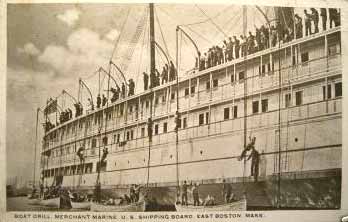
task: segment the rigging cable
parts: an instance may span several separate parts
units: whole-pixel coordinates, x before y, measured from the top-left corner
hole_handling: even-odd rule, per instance
[[[228,25],[230,22],[232,23],[232,28],[229,29],[230,30],[236,26],[234,24],[236,23],[236,21],[238,21],[239,19],[236,19],[236,17],[238,18],[241,15],[238,13],[232,15],[232,17],[230,19],[227,20],[227,22],[224,23],[222,26],[227,28]],[[217,34],[214,36],[214,38],[213,38],[215,40],[217,37],[218,36],[218,31]],[[234,20],[233,24],[231,21],[233,21]],[[228,34],[229,32],[225,33]],[[235,21],[234,19],[236,19]],[[238,16],[238,17],[237,16]]]
[[[224,34],[225,37],[228,37],[224,31],[213,21],[214,20],[210,18],[204,11],[205,10],[203,10],[196,4],[194,5],[200,10],[202,14],[206,16],[211,22],[220,32]]]
[[[161,25],[159,21],[158,16],[155,10],[155,14],[154,12],[156,19],[156,20],[158,24],[161,36],[166,50],[166,54],[168,55],[171,60],[173,60],[169,53],[169,52],[166,41],[165,40],[164,35],[162,30]]]
[[[213,19],[219,17],[219,16],[230,8],[233,7],[235,7],[235,5],[231,5],[227,7],[226,8],[219,12],[215,15],[210,18]],[[205,19],[205,20],[193,23],[185,24],[185,26],[191,26],[193,25],[202,24],[207,22],[211,19],[207,18],[209,19]]]
[[[206,41],[207,42],[213,45],[213,42],[210,40],[206,38],[200,34],[190,27],[188,26],[183,26],[187,28],[188,28],[188,29],[199,37]]]
[[[142,62],[143,58],[143,54],[144,46],[146,45],[145,41],[147,32],[148,32],[148,21],[146,21],[145,28],[143,34],[142,41],[143,39],[139,55],[139,60],[137,61],[139,61],[137,73],[136,80],[137,83],[138,81],[138,79],[141,74],[140,71],[141,66],[143,65]]]
[[[112,61],[114,54],[118,46],[121,36],[121,35],[123,32],[124,28],[129,16],[131,9],[131,7],[129,7],[127,12],[126,17],[122,25],[120,33],[114,45],[114,47],[112,53],[110,57],[110,61]]]

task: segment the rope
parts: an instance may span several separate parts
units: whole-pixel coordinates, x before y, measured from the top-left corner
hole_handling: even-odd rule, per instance
[[[222,26],[224,27],[228,26],[229,23],[237,17],[235,16],[239,16],[241,14],[237,13],[235,14],[233,14],[231,18],[228,20],[227,19],[227,23],[226,21]],[[214,37],[213,39],[215,40],[218,34],[218,32]],[[233,28],[236,26],[232,25],[232,29]],[[228,32],[227,33],[228,35]]]
[[[122,56],[123,60],[120,66],[121,69],[123,70],[127,70],[130,63],[129,60],[131,60],[132,57],[135,49],[135,47],[138,42],[141,35],[144,29],[145,22],[147,21],[146,18],[148,14],[148,10],[145,10],[141,19],[137,25],[136,30],[131,39],[130,42],[128,49],[124,55]]]
[[[202,10],[196,3],[195,5],[201,12],[203,14],[208,18],[211,22],[220,32],[224,34],[225,37],[228,37],[224,31],[213,21],[213,19],[208,16],[204,11],[205,10]]]
[[[130,15],[131,8],[132,7],[128,8],[127,12],[126,17],[122,25],[120,34],[117,39],[114,45],[114,47],[112,53],[110,57],[110,61],[112,61],[113,57],[119,43],[121,37],[121,33],[122,34],[126,23],[128,19],[129,13]]]
[[[215,15],[210,18],[213,19],[218,17],[224,12],[228,10],[229,8],[234,7],[236,6],[234,5],[230,5],[232,6],[229,6],[224,9]],[[189,26],[205,23],[207,22],[211,19],[209,19],[209,18],[202,21],[188,24],[185,24],[185,26]]]
[[[88,80],[89,79],[99,72],[99,69],[97,70],[90,75],[86,77],[80,79]]]
[[[235,21],[228,30],[227,33],[228,35],[230,33],[235,26],[240,20],[242,17],[243,16],[239,14],[238,17],[239,18],[235,20]]]
[[[146,34],[148,31],[148,22],[146,22],[145,27],[145,32],[144,30],[143,35],[142,39],[143,39],[141,47],[140,56],[138,57],[140,57],[138,61],[139,61],[138,69],[137,71],[136,82],[138,82],[138,79],[141,74],[140,72],[140,68],[142,65],[143,53],[144,47],[146,43],[145,44]]]
[[[161,27],[161,23],[160,23],[156,12],[155,10],[155,14],[154,12],[156,19],[156,20],[158,24],[162,39],[166,50],[166,54],[168,55],[171,60],[173,60],[169,53],[169,52],[166,41],[165,40],[163,32]]]
[[[200,37],[204,40],[211,44],[213,44],[213,42],[203,36],[197,32],[193,30],[193,29],[188,26],[187,27],[188,29],[199,37]]]

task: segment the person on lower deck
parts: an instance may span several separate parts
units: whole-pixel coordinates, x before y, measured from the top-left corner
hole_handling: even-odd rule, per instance
[[[187,196],[187,187],[188,187],[186,182],[185,180],[181,188],[181,204],[184,205],[188,205]]]
[[[134,184],[132,184],[129,191],[130,197],[132,203],[137,201],[134,200],[136,199],[135,190]]]
[[[192,191],[194,203],[194,206],[198,206],[200,205],[199,196],[198,184],[195,184]]]
[[[232,190],[232,188],[230,184],[228,182],[227,184],[224,178],[223,180],[223,197],[225,201],[225,203],[229,203],[231,198]]]

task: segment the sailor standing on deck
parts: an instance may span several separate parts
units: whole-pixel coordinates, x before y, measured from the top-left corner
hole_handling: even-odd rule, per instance
[[[192,191],[194,202],[194,206],[198,206],[200,205],[199,196],[198,184],[199,183],[195,184]]]
[[[187,190],[188,186],[187,185],[186,180],[185,180],[181,188],[181,198],[182,196],[181,200],[182,198],[181,204],[184,205],[188,205],[187,196]]]
[[[148,88],[149,77],[147,73],[143,72],[143,77],[144,85],[144,89],[145,91],[149,89]]]
[[[321,8],[320,11],[320,15],[322,19],[322,26],[324,32],[326,30],[327,16],[327,12],[326,8]]]
[[[231,198],[232,190],[231,186],[228,182],[227,184],[224,178],[223,181],[223,197],[225,201],[225,203],[229,203]]]
[[[311,34],[312,34],[311,27],[311,15],[307,13],[307,10],[304,10],[305,18],[305,36],[307,36]]]
[[[107,99],[103,93],[102,98],[102,106],[105,106],[107,102]]]
[[[98,94],[97,99],[97,108],[100,108],[101,104],[101,99],[100,94]]]
[[[318,27],[319,19],[319,14],[317,10],[313,8],[311,8],[312,13],[311,16],[312,19],[314,23],[314,29],[315,27],[314,33],[318,33],[319,31]]]

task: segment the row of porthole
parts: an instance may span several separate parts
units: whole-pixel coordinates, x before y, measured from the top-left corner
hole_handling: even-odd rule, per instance
[[[172,153],[169,157],[171,160],[173,157]],[[201,156],[203,153],[203,152],[201,149],[200,152]],[[143,161],[145,162],[146,161],[144,157]],[[128,159],[128,164],[130,164],[130,162]],[[116,167],[116,163],[115,161],[115,165]]]

